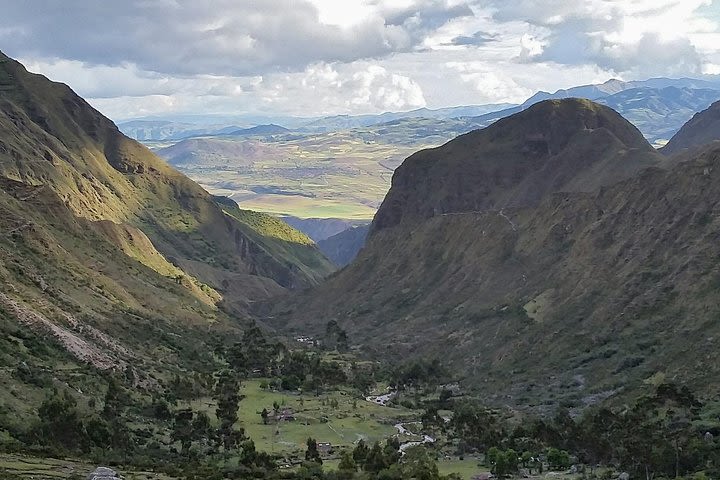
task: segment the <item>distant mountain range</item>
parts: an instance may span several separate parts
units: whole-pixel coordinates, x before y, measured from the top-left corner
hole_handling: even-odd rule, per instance
[[[121,130],[129,136],[141,141],[159,141],[178,140],[200,136],[236,135],[241,136],[257,136],[280,135],[284,133],[311,134],[361,128],[402,120],[408,123],[413,119],[455,120],[462,119],[466,124],[466,131],[485,126],[498,119],[518,112],[542,100],[576,97],[590,99],[614,108],[639,128],[651,143],[668,140],[693,113],[705,108],[720,97],[720,79],[662,78],[654,78],[646,80],[626,82],[614,79],[600,84],[578,86],[559,90],[554,93],[539,91],[520,105],[500,104],[461,106],[436,109],[423,108],[405,112],[390,112],[379,114],[357,115],[341,115],[313,118],[291,117],[223,116],[204,115],[182,116],[172,119],[141,119],[119,123]]]
[[[358,115],[341,115],[311,118],[297,117],[216,116],[210,115],[182,116],[175,119],[160,118],[156,119],[149,118],[125,121],[118,124],[119,128],[127,135],[139,141],[154,141],[177,140],[200,136],[233,135],[255,135],[262,136],[280,134],[290,130],[300,133],[321,133],[375,125],[400,119],[417,118],[447,119],[474,116],[508,108],[513,104],[494,104],[490,105],[464,106],[435,109],[422,108],[407,112],[389,112],[380,114]],[[247,125],[247,127],[241,127],[237,125]]]
[[[476,117],[471,120],[480,126],[486,126],[497,120],[521,111],[538,102],[546,99],[575,98],[587,98],[611,107],[640,129],[644,136],[652,143],[667,141],[695,112],[706,108],[720,97],[720,84],[715,85],[708,82],[697,82],[703,88],[694,88],[686,85],[694,85],[687,78],[677,82],[680,86],[661,86],[671,81],[664,79],[656,79],[647,83],[650,85],[658,85],[658,87],[634,86],[643,82],[622,83],[622,85],[633,87],[610,94],[605,93],[599,86],[586,86],[557,92],[553,94],[542,92],[534,96],[522,105]],[[614,89],[606,88],[611,91],[619,88],[617,83],[613,83]]]

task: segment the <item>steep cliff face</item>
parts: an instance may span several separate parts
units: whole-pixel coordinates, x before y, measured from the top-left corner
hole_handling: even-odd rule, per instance
[[[599,108],[588,120],[586,111],[598,108],[574,101],[545,105],[531,125],[520,114],[495,130],[470,134],[484,141],[472,147],[467,135],[443,147],[412,156],[397,174],[392,189],[376,220],[369,241],[353,263],[316,288],[290,299],[276,309],[273,322],[305,331],[335,318],[352,339],[366,349],[390,358],[439,357],[490,400],[536,406],[560,402],[581,406],[623,391],[633,391],[659,379],[682,380],[708,392],[718,384],[717,357],[719,277],[720,148],[711,148],[673,164],[664,164],[622,119]],[[484,169],[456,159],[464,151],[487,151],[490,138],[507,138],[508,151],[495,148],[491,156],[476,156]],[[546,126],[549,133],[534,152],[527,145],[527,133]],[[430,172],[438,172],[463,184],[463,190],[445,188]],[[558,107],[562,119],[583,119],[566,123],[566,131],[555,134]],[[475,169],[475,182],[466,181],[462,172]]]

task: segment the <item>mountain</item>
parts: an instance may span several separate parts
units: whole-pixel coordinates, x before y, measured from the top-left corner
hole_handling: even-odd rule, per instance
[[[638,88],[628,89],[616,94],[596,100],[597,102],[613,108],[641,130],[647,139],[651,142],[670,139],[695,112],[705,109],[720,98],[720,91],[716,89],[693,89],[670,86],[661,89],[647,88]]]
[[[334,268],[320,252],[313,240],[300,231],[292,227],[280,219],[264,213],[240,209],[236,202],[226,197],[216,197],[224,212],[239,222],[244,226],[243,231],[250,239],[258,245],[253,254],[257,256],[266,256],[268,261],[273,260],[289,266],[299,274],[309,279],[312,284],[321,282]]]
[[[594,100],[614,95],[627,90],[647,89],[658,90],[673,87],[677,89],[700,90],[720,90],[720,81],[715,81],[687,78],[673,79],[661,77],[638,81],[623,81],[616,79],[611,79],[601,84],[595,84],[585,85],[558,90],[553,93],[541,91],[536,93],[523,103],[521,107],[525,108],[541,101],[550,99],[583,98]]]
[[[362,225],[360,226],[354,226],[350,228],[318,242],[318,247],[325,256],[338,266],[343,267],[349,264],[354,260],[365,243],[369,229],[369,225]]]
[[[642,168],[660,163],[658,156],[635,127],[612,110],[586,100],[571,99],[563,101],[546,101],[532,106],[517,115],[499,120],[487,128],[467,133],[440,147],[419,152],[408,158],[395,172],[390,190],[374,218],[371,233],[405,222],[445,215],[494,209],[534,206],[548,193],[560,191],[590,191],[615,182]]]
[[[196,168],[203,165],[208,166],[226,165],[231,166],[251,166],[256,159],[275,154],[277,148],[273,145],[250,139],[237,140],[223,136],[218,137],[186,139],[167,147],[159,149],[155,152],[172,165],[179,168]]]
[[[102,397],[111,376],[133,387],[133,401],[150,403],[153,392],[163,391],[172,377],[188,370],[211,372],[218,367],[212,352],[217,338],[236,338],[248,324],[247,310],[252,303],[292,289],[313,285],[334,269],[305,235],[272,218],[240,211],[215,198],[137,142],[126,137],[109,121],[66,86],[27,72],[22,65],[0,53],[0,331],[0,379],[2,383],[0,428],[5,432],[25,431],[47,393],[54,387],[70,390],[84,406],[99,391]]]
[[[506,109],[512,107],[512,104],[489,104],[487,105],[473,105],[441,108],[435,109],[422,108],[405,112],[387,112],[380,114],[356,115],[343,115],[329,116],[311,120],[304,124],[296,130],[303,132],[327,132],[372,126],[404,119],[424,119],[447,120],[463,117],[472,117]]]
[[[178,140],[191,137],[206,135],[221,135],[238,130],[238,127],[233,125],[205,125],[190,123],[175,122],[168,120],[132,120],[123,122],[118,125],[119,129],[126,135],[139,141],[157,141]]]
[[[715,102],[705,110],[694,115],[691,120],[680,129],[661,150],[663,154],[674,154],[684,150],[704,145],[720,139],[720,102]]]
[[[265,125],[260,125],[253,127],[249,128],[230,131],[225,135],[238,136],[268,136],[284,134],[290,132],[290,130],[284,127],[278,125],[272,124]]]
[[[289,216],[284,216],[280,218],[288,224],[306,234],[316,242],[319,242],[356,226],[368,225],[368,222],[353,220],[349,220],[334,218],[301,218]]]
[[[666,140],[679,130],[681,126],[691,118],[694,113],[705,108],[720,98],[720,83],[689,79],[667,79],[660,78],[639,82],[628,82],[610,81],[600,85],[590,85],[561,90],[554,93],[540,92],[534,95],[521,105],[467,119],[480,127],[486,126],[499,119],[515,114],[541,101],[549,99],[585,98],[611,107],[640,129],[648,141],[654,143]]]
[[[718,310],[720,270],[718,266],[720,223],[716,213],[720,200],[720,148],[714,147],[684,159],[662,160],[634,127],[610,109],[584,100],[545,101],[480,131],[466,134],[439,148],[417,152],[396,169],[391,189],[376,216],[367,243],[354,262],[317,287],[300,293],[276,306],[267,321],[287,331],[322,332],[327,321],[336,320],[354,342],[370,353],[398,360],[438,357],[489,401],[526,405],[542,410],[549,405],[584,406],[617,394],[633,392],[664,380],[677,381],[707,393],[718,387]]]

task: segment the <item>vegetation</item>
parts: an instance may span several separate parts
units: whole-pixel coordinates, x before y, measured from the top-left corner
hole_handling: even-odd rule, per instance
[[[332,268],[305,236],[267,215],[242,210],[226,199],[214,198],[130,140],[66,88],[25,72],[20,65],[0,55],[0,365],[0,474],[11,479],[46,474],[67,458],[66,473],[78,476],[87,464],[126,466],[131,479],[152,469],[168,479],[263,478],[293,480],[437,480],[488,471],[498,478],[539,475],[549,469],[583,479],[610,478],[622,472],[639,479],[720,476],[719,405],[698,380],[718,373],[713,338],[718,284],[709,198],[718,197],[707,162],[713,151],[669,173],[654,169],[638,174],[642,167],[663,163],[634,128],[604,107],[578,100],[548,102],[432,152],[421,152],[397,173],[399,187],[376,218],[370,252],[355,266],[337,275],[320,301],[354,301],[337,315],[316,315],[317,337],[275,338],[245,316],[253,302],[289,288],[313,284]],[[358,339],[368,339],[356,320],[370,316],[384,320],[383,329],[403,322],[404,333],[382,339],[399,361],[383,364],[358,355]],[[363,288],[340,300],[335,289],[387,256],[380,268],[394,286],[381,294]],[[687,380],[687,385],[668,384],[663,361],[681,352],[695,360],[687,367],[676,365],[671,378]],[[445,342],[415,359],[406,352],[440,337]],[[557,169],[578,157],[591,163],[565,177]],[[659,248],[652,233],[659,224],[673,240]],[[660,343],[667,336],[695,338],[692,353],[681,342]],[[492,210],[516,198],[525,211]],[[465,384],[486,380],[478,395],[467,394]],[[404,174],[428,180],[417,187],[403,181]],[[479,183],[483,187],[461,198],[454,194]],[[503,155],[503,165],[491,164],[484,156]],[[376,131],[360,132],[369,146]],[[458,288],[456,278],[477,278]],[[447,151],[446,166],[433,157]],[[509,397],[526,408],[509,409]],[[549,396],[528,398],[534,389]],[[628,204],[638,207],[627,221]],[[297,165],[292,174],[308,178]]]

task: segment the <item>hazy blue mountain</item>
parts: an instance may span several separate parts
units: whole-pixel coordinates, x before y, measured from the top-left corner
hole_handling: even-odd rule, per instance
[[[362,226],[367,225],[367,222],[335,218],[299,218],[291,216],[283,216],[281,219],[294,228],[304,233],[317,243],[357,226]]]
[[[317,242],[317,246],[324,255],[339,267],[343,267],[351,263],[365,244],[369,229],[369,225],[354,226],[328,238]]]
[[[217,125],[201,125],[190,123],[176,122],[168,120],[131,120],[117,125],[124,134],[138,141],[153,141],[176,140],[198,136],[207,135],[219,135],[226,134],[239,130],[240,126],[223,124]]]
[[[288,133],[292,131],[277,124],[266,124],[244,129],[235,130],[227,133],[227,135],[234,136],[263,136],[278,135]]]
[[[559,90],[555,93],[539,92],[526,101],[522,105],[468,119],[479,127],[484,127],[499,119],[515,114],[542,100],[568,98],[586,98],[611,107],[633,123],[651,143],[669,139],[676,132],[698,111],[703,110],[720,98],[720,83],[703,80],[658,78],[645,81],[623,82],[612,80],[600,85],[587,85],[564,90]]]
[[[710,89],[694,89],[686,87],[680,88],[672,86],[660,89],[650,88],[635,88],[623,91],[595,101],[608,106],[616,110],[637,127],[651,143],[661,140],[668,140],[697,112],[705,109],[720,98],[720,90]]]

